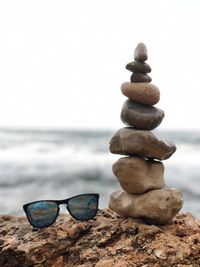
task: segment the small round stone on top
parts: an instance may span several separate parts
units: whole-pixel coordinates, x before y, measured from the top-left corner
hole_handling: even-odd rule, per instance
[[[144,43],[140,43],[136,46],[134,54],[134,60],[142,61],[146,61],[148,58],[147,48],[145,44]]]

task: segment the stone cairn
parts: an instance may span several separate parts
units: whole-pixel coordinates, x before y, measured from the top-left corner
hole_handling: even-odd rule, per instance
[[[112,193],[110,197],[109,208],[121,215],[127,217],[132,217],[146,220],[148,223],[159,224],[164,224],[175,216],[179,211],[183,204],[182,194],[177,189],[165,187],[164,172],[164,167],[162,160],[168,159],[176,151],[176,147],[174,143],[158,139],[151,131],[159,125],[164,117],[164,112],[160,109],[152,106],[159,102],[160,96],[159,88],[151,83],[151,78],[147,73],[151,72],[150,66],[145,62],[148,58],[147,49],[144,43],[139,43],[136,48],[134,54],[134,62],[128,63],[125,68],[132,72],[131,78],[131,82],[126,82],[122,84],[121,89],[122,93],[128,98],[123,105],[121,113],[121,119],[128,127],[122,128],[115,133],[110,142],[110,152],[115,154],[126,155],[113,164],[113,172],[123,189]]]

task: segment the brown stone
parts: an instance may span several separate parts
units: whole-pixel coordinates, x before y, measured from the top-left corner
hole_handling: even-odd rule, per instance
[[[172,154],[176,151],[176,147],[174,143],[169,141],[163,141],[158,139],[151,131],[137,130],[132,128],[126,127],[117,131],[111,139],[109,148],[111,153],[125,155],[134,155],[145,158],[149,158],[162,160],[170,158]]]
[[[122,190],[117,191],[111,194],[110,198],[109,207],[111,209],[117,213],[122,216],[138,218],[147,220],[149,223],[158,224],[164,224],[173,218],[179,211],[182,207],[183,203],[182,193],[176,189],[172,188],[163,188],[161,189],[151,190],[145,193],[141,194],[129,194]]]
[[[145,44],[144,43],[140,43],[136,46],[134,54],[134,60],[141,61],[146,61],[148,58],[147,48]]]
[[[154,225],[147,225],[144,221],[132,218],[127,219],[118,215],[109,209],[103,209],[98,212],[96,220],[81,223],[71,219],[71,216],[64,215],[60,215],[55,223],[51,227],[33,231],[31,227],[25,218],[11,217],[9,221],[0,216],[0,267],[7,267],[98,267],[128,267],[132,266],[155,267],[168,267],[172,266],[183,267],[198,267],[200,260],[199,252],[200,250],[200,221],[188,213],[176,215],[168,224],[158,226]]]
[[[126,82],[121,85],[121,90],[124,95],[133,100],[142,104],[150,105],[154,105],[159,102],[160,98],[160,92],[158,88],[158,87],[153,84],[149,83],[134,83]]]
[[[138,103],[132,100],[129,99],[124,102],[121,113],[121,120],[128,126],[132,126],[137,129],[146,130],[152,130],[159,126],[162,121],[164,117],[164,111],[155,107],[150,106]]]
[[[132,156],[133,157],[126,157],[118,159],[113,165],[113,172],[119,181],[122,188],[128,193],[143,193],[149,190],[163,188],[165,185],[164,176],[163,178],[164,170],[164,166],[161,162],[157,161],[150,161],[140,158]]]
[[[151,82],[152,80],[150,76],[148,75],[147,74],[134,72],[131,76],[130,81],[133,82]]]
[[[132,72],[145,73],[149,73],[151,72],[151,68],[148,63],[137,61],[133,61],[135,62],[131,62],[126,65],[126,69]]]

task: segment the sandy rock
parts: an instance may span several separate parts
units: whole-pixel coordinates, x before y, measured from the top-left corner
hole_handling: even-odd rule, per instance
[[[131,218],[126,219],[107,209],[99,211],[95,221],[89,221],[81,223],[72,220],[70,216],[64,215],[60,215],[55,223],[51,227],[33,231],[31,227],[25,218],[10,217],[9,219],[4,216],[0,216],[0,267],[92,267],[96,266],[101,267],[158,267],[165,266],[184,267],[189,266],[196,267],[200,267],[200,221],[196,219],[190,214],[182,214],[178,215],[169,222],[163,226],[147,225],[144,221]]]
[[[132,72],[146,73],[150,73],[151,72],[151,68],[147,63],[138,61],[133,61],[135,62],[131,62],[126,65],[126,69]]]
[[[122,190],[117,191],[111,194],[110,198],[109,207],[111,209],[117,213],[123,216],[127,217],[131,217],[144,219],[151,223],[156,224],[164,224],[173,218],[179,211],[182,207],[183,203],[182,193],[176,189],[172,188],[163,188],[161,189],[152,190],[142,194],[129,194]]]
[[[159,102],[160,98],[160,92],[158,88],[158,87],[153,84],[149,83],[134,83],[126,82],[121,85],[121,89],[122,93],[130,99],[131,99],[142,104],[150,105],[154,105]]]
[[[109,148],[111,153],[125,155],[134,155],[145,158],[149,158],[162,160],[167,159],[176,151],[176,145],[172,142],[159,140],[151,131],[137,130],[132,128],[126,127],[118,130],[111,139]]]
[[[142,73],[138,73],[134,72],[131,76],[130,81],[133,82],[149,82],[149,84],[152,80],[152,79],[149,75]]]
[[[113,165],[113,172],[119,181],[121,186],[126,192],[131,193],[143,193],[151,189],[159,189],[164,187],[165,183],[163,175],[164,173],[164,166],[161,162],[155,161],[151,162],[134,156],[132,157],[126,157],[118,159]]]
[[[127,126],[131,126],[137,129],[144,130],[152,130],[159,126],[162,121],[164,117],[164,111],[155,107],[142,104],[136,102],[132,100],[129,99],[124,102],[121,113],[121,118],[122,122],[126,124]]]
[[[134,60],[142,61],[146,61],[148,58],[147,48],[145,44],[144,43],[140,43],[136,46],[134,54]]]

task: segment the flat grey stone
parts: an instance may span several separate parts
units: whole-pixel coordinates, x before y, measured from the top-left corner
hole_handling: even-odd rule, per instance
[[[148,75],[147,74],[134,72],[131,76],[130,81],[133,82],[149,82],[149,84],[152,80],[150,76]]]
[[[151,72],[151,68],[148,63],[137,61],[133,61],[135,62],[131,62],[126,65],[126,69],[132,72],[146,73],[150,73]]]
[[[158,139],[152,132],[143,130],[139,130],[128,127],[124,127],[117,131],[111,139],[109,148],[111,153],[125,155],[133,155],[138,156],[143,158],[147,158],[163,160],[170,158],[172,154],[176,151],[176,147],[174,143],[169,141],[163,141]]]

